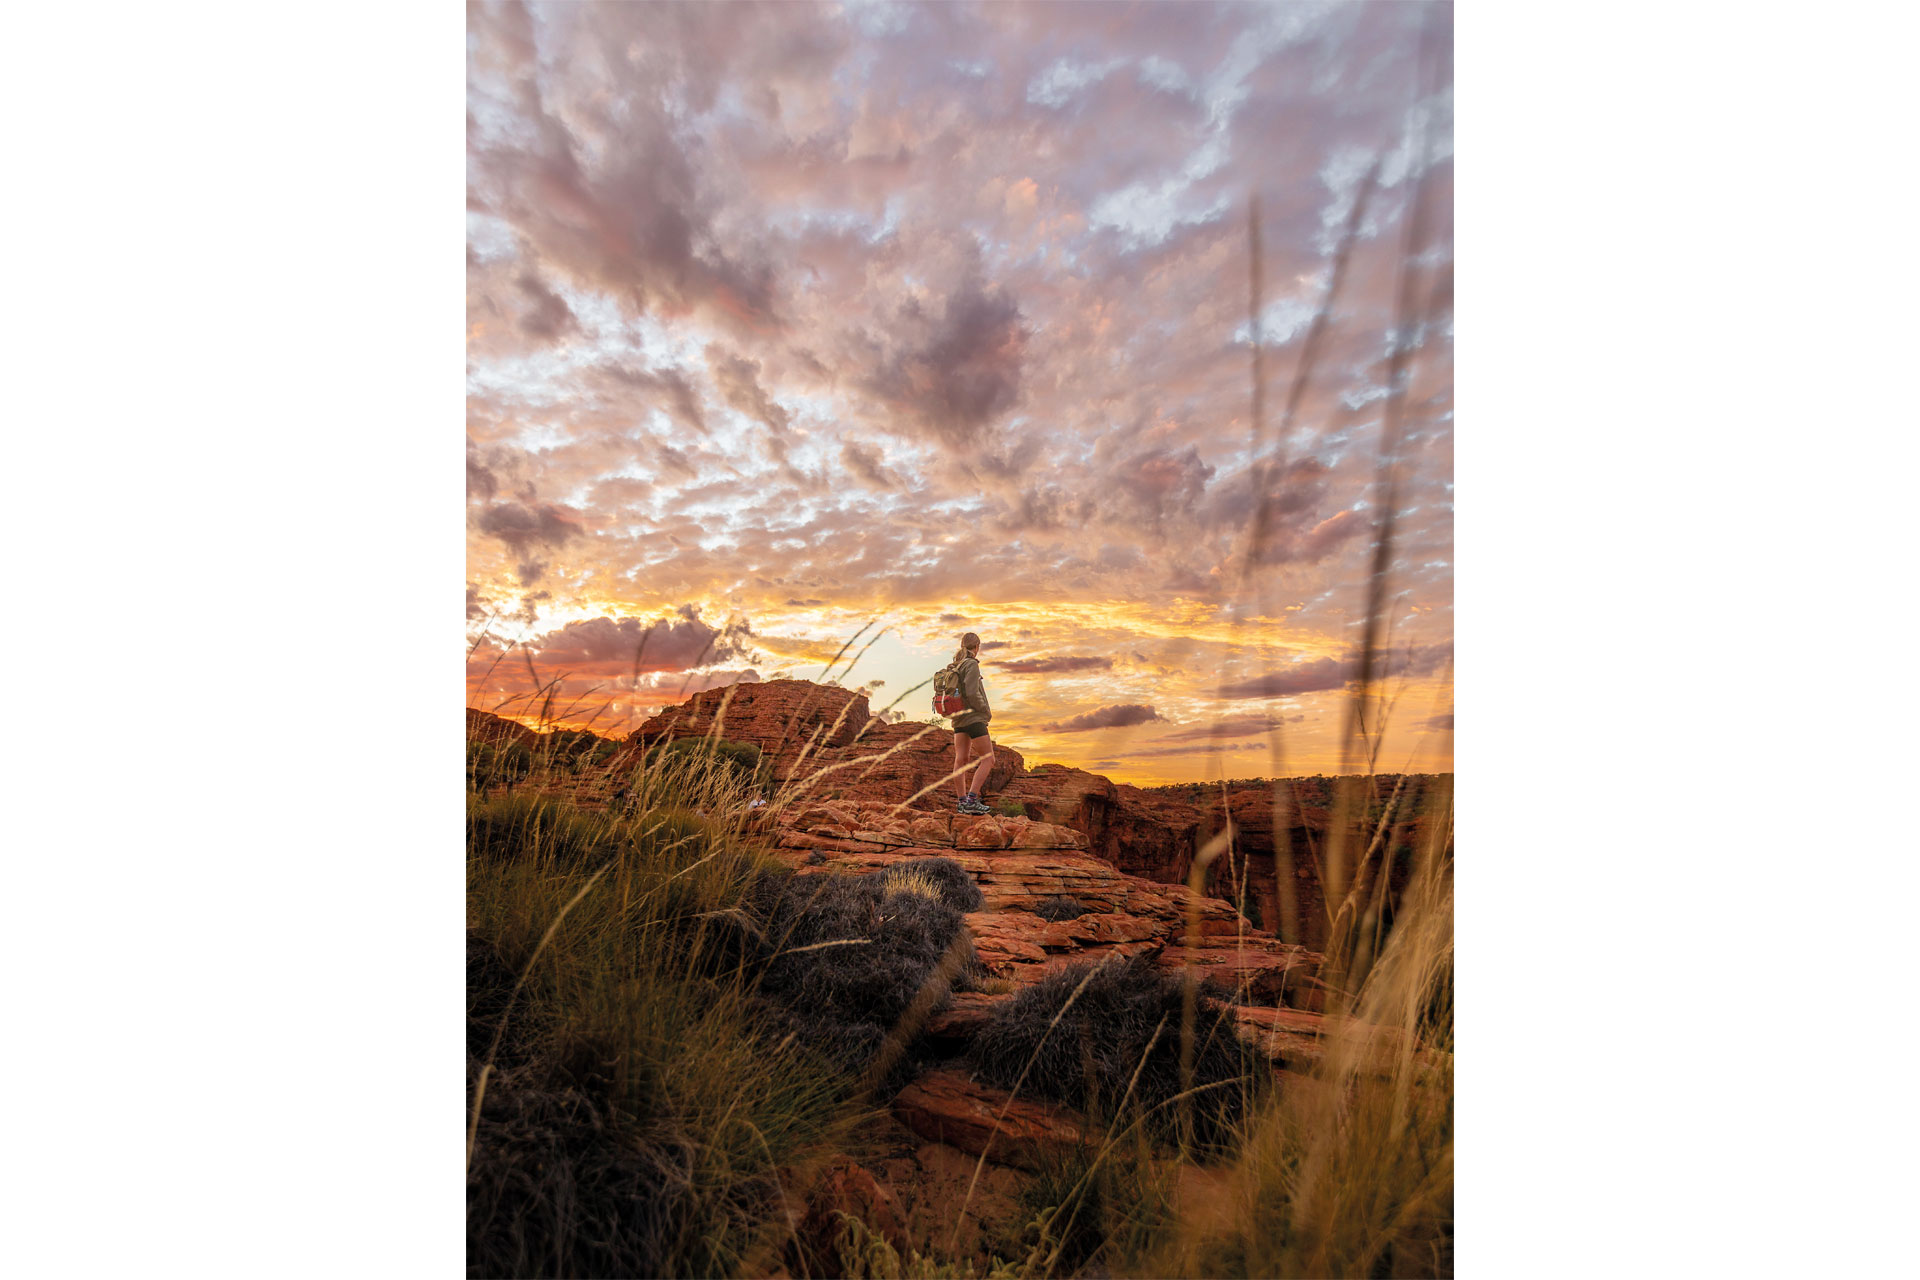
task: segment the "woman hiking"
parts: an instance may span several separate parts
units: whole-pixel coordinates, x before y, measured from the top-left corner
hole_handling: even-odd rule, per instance
[[[977,656],[981,643],[977,633],[967,632],[948,669],[955,672],[959,693],[966,706],[952,716],[955,770],[964,770],[973,760],[979,763],[971,774],[958,772],[954,783],[959,796],[958,813],[974,815],[992,812],[978,797],[994,762],[988,727],[992,713],[984,689]]]

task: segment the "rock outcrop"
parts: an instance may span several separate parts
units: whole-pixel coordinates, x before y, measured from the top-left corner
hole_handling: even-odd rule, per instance
[[[1058,763],[1029,766],[1019,749],[996,740],[995,763],[984,792],[991,802],[1041,824],[1070,828],[1086,838],[1085,850],[1125,873],[1170,884],[1186,881],[1195,855],[1230,819],[1234,828],[1233,855],[1212,864],[1205,889],[1211,895],[1247,904],[1260,926],[1307,947],[1324,946],[1330,913],[1321,884],[1336,804],[1335,779],[1321,777],[1141,788]],[[950,732],[924,722],[888,723],[873,713],[865,694],[799,680],[781,680],[706,691],[644,723],[632,736],[637,743],[712,732],[760,746],[780,783],[802,787],[805,801],[884,801],[928,810],[946,807],[954,786],[940,779],[953,768]],[[1443,810],[1432,799],[1451,780],[1409,775],[1400,801],[1389,812],[1385,803],[1402,779],[1384,775],[1347,782],[1355,825],[1374,835],[1378,817],[1392,896],[1403,886],[1429,810]],[[1360,850],[1347,849],[1342,865],[1350,867]]]
[[[1204,985],[1222,996],[1310,1006],[1318,1002],[1318,954],[1280,942],[1256,929],[1223,900],[1126,873],[1090,853],[1086,835],[1066,827],[1024,819],[918,812],[870,802],[847,802],[772,812],[761,821],[777,855],[803,874],[873,871],[914,858],[949,857],[967,871],[982,892],[983,907],[965,918],[990,975],[1024,985],[1063,964],[1110,954],[1148,954],[1170,969],[1191,967]],[[1036,909],[1057,899],[1066,899],[1080,912],[1067,919],[1048,920]]]
[[[1185,883],[1196,854],[1230,819],[1233,829],[1232,853],[1212,863],[1205,886],[1207,894],[1241,904],[1259,926],[1308,948],[1324,947],[1332,913],[1321,878],[1330,869],[1343,869],[1341,893],[1363,848],[1378,843],[1388,873],[1388,918],[1431,822],[1443,821],[1451,778],[1417,775],[1341,780],[1320,777],[1140,788],[1061,764],[1028,765],[1020,749],[998,741],[985,793],[992,804],[1038,823],[1071,829],[1086,838],[1085,850],[1125,873],[1165,883]],[[776,680],[704,691],[644,722],[628,739],[629,749],[602,761],[612,771],[633,767],[640,749],[678,736],[714,734],[760,747],[777,785],[807,803],[888,802],[924,813],[951,807],[952,734],[938,725],[914,721],[890,723],[873,712],[866,694],[802,680]],[[468,732],[538,739],[521,726],[470,710]],[[1329,837],[1343,801],[1353,830],[1365,832],[1360,847],[1335,846]],[[1396,786],[1403,792],[1389,808]]]
[[[1127,873],[1094,853],[1086,833],[1053,822],[1001,816],[965,817],[947,811],[856,799],[773,807],[753,820],[775,855],[802,876],[868,873],[925,858],[951,858],[980,888],[981,906],[964,917],[987,976],[982,989],[958,994],[921,1031],[932,1050],[956,1060],[1005,999],[1063,966],[1104,956],[1142,955],[1167,972],[1190,974],[1207,994],[1227,1002],[1237,1035],[1282,1071],[1309,1072],[1327,1056],[1329,1039],[1338,1032],[1363,1069],[1388,1070],[1404,1046],[1383,1029],[1366,1027],[1357,1039],[1350,1024],[1325,1016],[1325,994],[1317,980],[1322,956],[1256,927],[1219,898]],[[1077,1140],[1084,1121],[1065,1108],[1031,1098],[1016,1098],[949,1068],[924,1073],[894,1101],[894,1116],[920,1137],[996,1161],[1030,1168],[1037,1153],[1059,1150]],[[1002,1138],[988,1141],[998,1117]]]
[[[893,1114],[915,1134],[996,1163],[1031,1170],[1042,1168],[1044,1159],[1074,1150],[1089,1136],[1083,1122],[1065,1109],[1011,1095],[994,1087],[972,1081],[963,1071],[939,1069],[925,1072],[893,1099]]]

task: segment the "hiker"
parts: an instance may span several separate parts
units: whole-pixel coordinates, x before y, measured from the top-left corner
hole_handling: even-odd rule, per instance
[[[977,656],[981,642],[977,634],[968,631],[961,639],[961,643],[949,668],[965,707],[952,715],[955,769],[961,769],[975,759],[979,764],[970,776],[963,772],[955,778],[956,791],[960,794],[958,812],[964,814],[985,814],[992,811],[978,798],[994,762],[988,727],[992,713],[984,689]]]

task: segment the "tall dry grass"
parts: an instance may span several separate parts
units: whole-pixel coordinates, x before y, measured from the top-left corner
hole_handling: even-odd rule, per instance
[[[469,795],[469,1271],[476,1275],[740,1274],[781,1199],[780,1172],[822,1144],[835,1146],[853,1080],[770,1017],[725,930],[714,926],[771,867],[732,828],[745,783],[717,756],[664,757],[645,770],[639,806],[594,809],[531,789]]]

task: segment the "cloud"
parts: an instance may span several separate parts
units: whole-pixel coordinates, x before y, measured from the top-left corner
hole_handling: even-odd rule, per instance
[[[893,332],[903,335],[867,380],[868,389],[937,441],[956,451],[977,443],[975,434],[1014,407],[1020,396],[1023,361],[1028,332],[1018,305],[1006,290],[985,285],[971,273],[945,299],[937,315],[911,294],[901,302],[894,317]]]
[[[837,639],[818,640],[801,637],[755,634],[752,639],[758,648],[783,659],[798,660],[825,665],[841,655],[845,642]]]
[[[698,308],[716,317],[763,324],[772,319],[772,271],[751,244],[714,233],[715,197],[655,86],[674,71],[672,54],[637,38],[656,15],[588,10],[567,20],[543,13],[538,21],[519,3],[475,8],[470,15],[469,206],[505,219],[537,246],[550,267],[649,312]],[[547,58],[564,67],[600,40],[634,51],[629,70],[602,95],[575,93],[538,73]],[[714,14],[675,14],[660,24],[696,38],[718,34]],[[617,137],[617,146],[593,145]]]
[[[537,340],[550,341],[569,331],[578,331],[579,324],[568,304],[548,287],[532,271],[525,271],[516,279],[516,286],[527,305],[516,321],[522,333]]]
[[[536,547],[559,548],[582,536],[578,512],[548,502],[530,506],[514,501],[493,503],[482,512],[477,525],[481,531],[498,538],[520,559],[516,572],[524,586],[532,586],[542,578],[548,564],[533,554]]]
[[[1116,704],[1102,707],[1094,711],[1080,714],[1060,722],[1042,725],[1040,731],[1048,733],[1075,733],[1107,728],[1130,726],[1163,719],[1152,706],[1136,704]]]
[[[1113,477],[1119,492],[1131,497],[1132,514],[1157,524],[1173,513],[1185,512],[1196,504],[1215,469],[1202,461],[1197,448],[1191,445],[1182,451],[1155,450],[1128,459],[1115,470]]]
[[[701,620],[698,610],[685,605],[672,617],[648,621],[632,617],[616,618],[606,616],[575,622],[526,643],[540,663],[614,676],[632,674],[637,662],[640,673],[681,671],[732,662],[751,662],[754,658],[751,627],[739,620],[718,629]]]
[[[652,701],[647,695],[664,695],[669,704],[709,689],[744,683],[760,683],[763,679],[757,670],[750,669],[703,669],[683,675],[676,672],[658,672],[644,675],[631,686],[638,701]]]
[[[1344,672],[1254,657],[1274,632],[1233,618],[1283,619],[1287,646],[1315,659],[1346,649],[1368,568],[1386,351],[1413,175],[1407,125],[1420,16],[1418,6],[1134,6],[1110,23],[1081,6],[525,6],[491,0],[471,11],[467,41],[469,578],[511,611],[543,587],[554,592],[533,632],[600,614],[651,616],[685,600],[758,618],[846,608],[937,633],[981,630],[1003,686],[1021,723],[1059,722],[1111,696],[1107,672],[1153,674],[1152,697],[1178,710],[1179,733],[1277,706],[1215,700],[1217,670],[1233,671],[1243,700],[1340,685]],[[1404,484],[1394,574],[1396,637],[1417,649],[1381,657],[1389,679],[1443,680],[1452,609],[1452,337],[1446,307],[1423,332],[1405,403]],[[1325,298],[1332,245],[1368,164],[1390,158],[1327,322],[1302,400],[1286,408],[1306,322]],[[1249,425],[1245,199],[1260,186],[1269,384],[1263,441]],[[1422,295],[1445,297],[1451,174],[1444,161],[1433,172]],[[1313,717],[1288,739],[1289,762],[1328,768],[1338,717]],[[898,640],[881,642],[856,670],[904,689],[924,677]],[[1264,546],[1251,555],[1247,536],[1261,495],[1271,495]],[[1450,152],[1451,99],[1422,103]]]
[[[483,511],[478,521],[480,531],[499,538],[516,554],[524,555],[536,546],[560,547],[582,535],[578,512],[550,503],[541,503],[531,507],[511,500],[491,505]]]
[[[1437,674],[1451,663],[1454,650],[1452,641],[1389,650],[1386,656],[1386,670],[1393,675],[1417,676]]]
[[[1231,753],[1263,752],[1268,749],[1265,743],[1225,743],[1148,747],[1122,752],[1127,759],[1166,757],[1177,757]]]
[[[876,489],[893,489],[899,486],[899,479],[884,467],[878,451],[851,440],[843,443],[840,458],[844,466]]]
[[[679,425],[693,430],[702,435],[711,435],[700,393],[686,372],[680,369],[669,367],[646,369],[615,362],[601,366],[602,372],[615,383],[626,387],[658,392],[671,418]]]
[[[738,355],[723,352],[710,345],[707,355],[716,385],[730,406],[764,425],[778,437],[784,438],[791,428],[791,414],[772,399],[759,381],[760,363]]]
[[[1289,721],[1300,721],[1304,716],[1283,717],[1268,715],[1243,715],[1225,717],[1162,735],[1158,740],[1166,743],[1232,738],[1264,734]]]
[[[1423,723],[1423,727],[1430,730],[1450,731],[1454,730],[1454,713],[1445,713],[1447,714],[1430,716]]]
[[[654,484],[642,479],[621,476],[600,481],[593,486],[590,496],[592,507],[602,511],[618,511],[638,505],[652,498],[657,490]]]
[[[480,589],[472,584],[467,584],[466,591],[466,618],[471,619],[485,617],[489,611],[487,607],[490,602],[482,595]]]
[[[466,444],[466,488],[469,497],[479,497],[489,501],[494,498],[499,488],[499,482],[494,472],[480,461],[478,446],[470,436]]]
[[[1349,509],[1340,512],[1318,523],[1286,551],[1284,559],[1313,561],[1324,558],[1343,543],[1366,532],[1369,523],[1359,510]]]
[[[1348,662],[1331,658],[1320,658],[1225,686],[1218,691],[1221,698],[1231,700],[1292,696],[1344,688],[1352,677],[1353,669]]]
[[[1113,661],[1109,658],[1086,656],[1063,656],[1031,659],[996,660],[987,664],[1014,673],[1025,674],[1060,673],[1111,668]],[[983,643],[982,649],[989,647]]]

